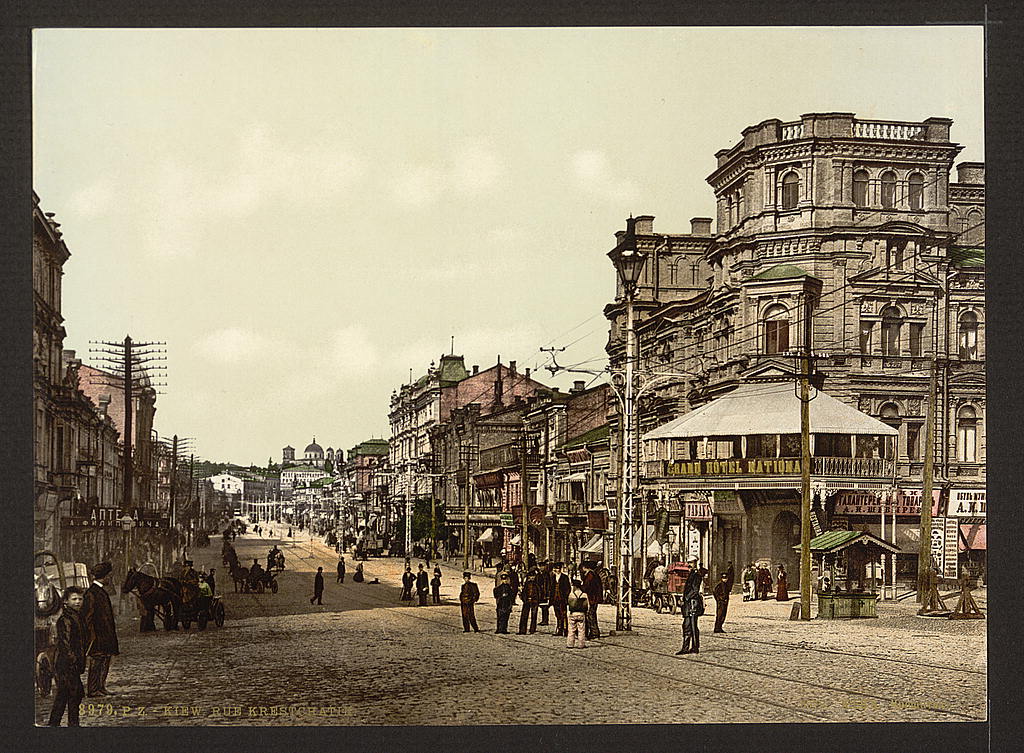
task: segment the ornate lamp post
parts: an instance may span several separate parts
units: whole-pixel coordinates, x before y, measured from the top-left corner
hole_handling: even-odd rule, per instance
[[[617,246],[608,254],[618,273],[626,303],[625,397],[622,433],[622,492],[619,499],[618,521],[619,535],[616,539],[619,550],[620,572],[616,610],[616,630],[628,631],[632,629],[631,613],[633,574],[633,497],[635,493],[635,446],[634,416],[635,412],[634,373],[636,350],[633,304],[638,282],[648,255],[637,247],[635,232],[635,219],[631,216],[627,221],[627,229]]]

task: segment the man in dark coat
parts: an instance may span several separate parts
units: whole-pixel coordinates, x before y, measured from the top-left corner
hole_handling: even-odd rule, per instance
[[[562,572],[564,566],[562,562],[556,562],[553,567],[552,576],[553,587],[551,594],[551,603],[554,608],[556,619],[556,635],[568,637],[568,625],[567,606],[568,596],[571,590],[571,582],[569,577]]]
[[[552,563],[548,560],[544,560],[541,564],[541,568],[538,578],[541,618],[539,623],[542,627],[549,625],[549,614],[551,603],[552,593],[555,587],[555,580],[552,570]]]
[[[423,606],[427,605],[427,598],[429,591],[429,577],[421,562],[418,566],[418,571],[416,575],[416,586],[418,598],[418,605]]]
[[[80,702],[85,692],[80,677],[85,668],[85,628],[80,618],[80,610],[83,605],[83,590],[73,586],[65,590],[63,611],[56,624],[56,652],[54,666],[54,673],[56,684],[56,692],[48,722],[48,726],[59,726],[65,710],[67,708],[68,726],[79,726]]]
[[[86,634],[86,652],[89,657],[89,667],[87,681],[87,695],[92,696],[110,695],[105,685],[112,659],[119,651],[115,622],[111,600],[102,581],[110,575],[112,567],[108,561],[96,565],[93,569],[93,581],[85,593],[81,615]]]
[[[496,605],[497,619],[497,628],[495,632],[501,634],[508,634],[508,622],[513,609],[513,595],[507,572],[502,572],[499,576],[499,580],[498,585],[494,588],[493,593]]]
[[[337,583],[344,583],[346,568],[344,557],[340,555],[337,567]]]
[[[683,619],[682,624],[683,640],[681,649],[675,654],[679,655],[693,653],[699,653],[699,634],[698,619],[703,613],[703,581],[707,571],[700,567],[697,557],[691,557],[688,564],[690,568],[683,592]]]
[[[411,591],[415,581],[415,576],[411,571],[411,567],[407,562],[402,578],[402,590],[400,598],[401,601],[411,601],[412,599]]]
[[[214,567],[210,569],[206,578],[206,582],[210,585],[211,595],[216,594],[215,571]]]
[[[322,596],[324,589],[323,567],[318,567],[314,580],[314,592],[313,596],[310,600],[311,604],[315,603],[322,606]]]
[[[513,593],[513,603],[514,605],[520,592],[520,576],[517,567],[513,566],[510,569],[510,583]]]
[[[724,633],[723,625],[726,618],[731,588],[730,589],[729,577],[728,573],[722,573],[719,581],[714,588],[713,593],[716,603],[716,618],[713,632],[718,633]]]
[[[761,566],[758,570],[758,592],[761,600],[767,600],[772,589],[773,581],[770,571],[767,567]]]
[[[527,625],[529,621],[529,633],[535,633],[537,625],[537,615],[540,598],[539,578],[539,574],[536,569],[532,569],[523,582],[521,594],[522,606],[518,634],[527,634]]]
[[[588,610],[586,624],[586,639],[597,639],[601,637],[597,615],[598,606],[603,600],[603,586],[592,562],[584,562],[583,567],[582,589],[588,598]]]
[[[460,591],[460,604],[464,629],[464,632],[469,632],[471,627],[474,632],[480,632],[475,617],[475,603],[479,601],[480,595],[479,588],[476,583],[471,581],[471,574],[468,570],[463,573],[464,582]],[[423,604],[426,604],[424,591],[423,600]],[[427,573],[423,572],[425,579]]]

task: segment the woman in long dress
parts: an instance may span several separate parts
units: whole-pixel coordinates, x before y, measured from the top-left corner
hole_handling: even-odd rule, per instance
[[[778,566],[777,577],[777,592],[776,597],[777,601],[789,601],[787,575],[784,565],[780,563]]]

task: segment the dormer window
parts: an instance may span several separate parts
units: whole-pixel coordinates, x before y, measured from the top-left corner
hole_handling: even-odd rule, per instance
[[[789,350],[789,330],[790,326],[788,310],[780,304],[776,304],[769,307],[764,313],[764,353],[768,355],[784,353]]]
[[[796,209],[799,198],[800,184],[800,179],[795,171],[790,171],[783,177],[782,184],[782,209]]]

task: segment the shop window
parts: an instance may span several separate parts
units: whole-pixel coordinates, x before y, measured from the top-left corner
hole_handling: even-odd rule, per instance
[[[959,317],[958,328],[959,354],[961,360],[967,360],[972,361],[978,359],[978,320],[976,315],[972,312],[965,312]]]
[[[898,356],[900,353],[900,341],[902,325],[902,317],[898,309],[894,307],[888,307],[882,310],[882,354],[888,356]]]
[[[891,171],[887,171],[881,175],[881,203],[883,208],[890,209],[894,208],[896,203],[896,175]]]
[[[968,462],[972,463],[977,461],[977,414],[974,408],[970,406],[964,406],[958,411],[957,418],[958,431],[957,450],[957,459],[961,462]]]
[[[853,175],[853,200],[856,207],[866,207],[868,203],[868,195],[869,175],[866,170],[856,170]]]
[[[782,209],[795,209],[799,200],[800,180],[796,172],[790,171],[785,174],[782,181]]]
[[[908,180],[908,197],[909,207],[911,211],[920,211],[923,207],[923,199],[924,181],[922,173],[910,173]]]
[[[909,343],[911,356],[919,357],[923,355],[923,333],[924,325],[919,323],[911,323],[909,326]]]
[[[860,325],[859,342],[860,353],[867,355],[871,353],[872,349],[872,341],[873,337],[874,323],[869,321],[861,321]]]
[[[790,325],[788,311],[784,306],[778,304],[768,307],[764,315],[764,353],[768,355],[786,352],[789,348],[789,331]]]

